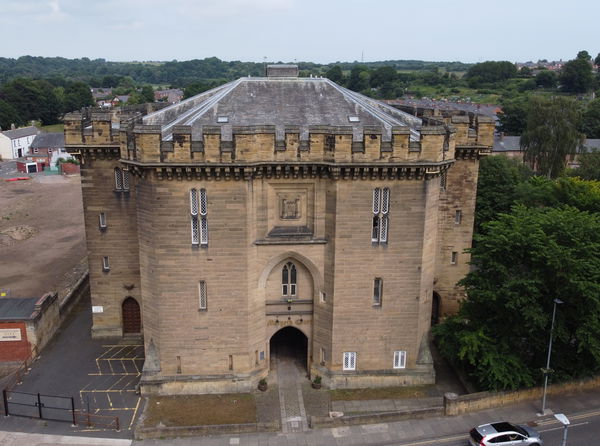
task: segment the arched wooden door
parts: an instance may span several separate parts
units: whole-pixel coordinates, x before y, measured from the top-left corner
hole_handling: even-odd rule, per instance
[[[123,301],[122,308],[123,334],[139,334],[141,331],[141,320],[140,307],[137,301],[133,297],[128,297]]]

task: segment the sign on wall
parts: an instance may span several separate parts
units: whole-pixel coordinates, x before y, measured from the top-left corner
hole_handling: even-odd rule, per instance
[[[0,342],[3,341],[20,341],[21,339],[21,330],[18,328],[12,328],[8,329],[0,329]]]

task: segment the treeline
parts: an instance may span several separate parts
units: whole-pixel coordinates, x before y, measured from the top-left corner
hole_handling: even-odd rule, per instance
[[[37,78],[63,77],[72,80],[79,80],[95,86],[113,87],[117,85],[107,85],[104,81],[113,77],[129,77],[139,84],[161,84],[182,87],[199,80],[216,79],[232,80],[244,76],[263,76],[265,69],[265,63],[233,61],[223,61],[215,57],[185,61],[153,62],[111,62],[104,59],[92,59],[87,58],[75,59],[24,56],[17,59],[0,58],[0,84],[18,77]],[[470,65],[457,62],[393,61],[373,62],[362,64],[368,68],[377,68],[381,66],[389,66],[397,70],[418,71],[436,69],[447,71],[466,71]],[[321,75],[334,65],[299,62],[299,67],[303,75]],[[344,70],[351,70],[358,62],[335,63]]]
[[[90,89],[86,83],[78,81],[68,81],[64,79],[56,78],[49,80],[35,80],[24,78],[18,78],[4,84],[0,88],[0,127],[4,130],[10,128],[11,124],[22,126],[33,120],[40,121],[44,125],[54,124],[60,122],[60,118],[64,113],[94,104]]]

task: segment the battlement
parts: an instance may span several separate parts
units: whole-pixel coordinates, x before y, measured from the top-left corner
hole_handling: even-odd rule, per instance
[[[183,125],[172,126],[169,137],[165,138],[163,126],[142,124],[140,113],[125,117],[119,123],[114,122],[114,113],[101,111],[88,114],[72,113],[65,117],[65,144],[67,148],[85,151],[87,146],[97,151],[103,147],[119,147],[122,159],[142,163],[166,163],[189,164],[208,163],[303,162],[378,163],[401,162],[436,162],[454,159],[455,138],[453,129],[447,126],[424,126],[419,129],[420,140],[411,140],[411,129],[407,126],[394,126],[390,129],[372,125],[358,128],[351,126],[286,126],[282,128],[272,125],[252,126],[206,125],[200,128]]]

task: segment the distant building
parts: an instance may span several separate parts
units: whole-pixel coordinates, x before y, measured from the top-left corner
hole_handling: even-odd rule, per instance
[[[495,120],[485,116],[449,116],[448,120],[418,117],[346,89],[325,78],[297,78],[297,67],[270,68],[267,78],[242,78],[150,114],[121,112],[119,125],[114,122],[114,113],[92,111],[65,115],[66,149],[82,158],[82,189],[89,258],[94,338],[143,335],[146,358],[141,383],[142,394],[210,393],[251,390],[269,371],[272,351],[294,344],[310,376],[321,375],[324,385],[333,388],[425,384],[436,380],[428,342],[431,320],[455,311],[465,292],[456,284],[469,270],[479,159],[491,152]]]
[[[31,153],[33,155],[43,155],[47,158],[45,162],[47,166],[54,166],[60,157],[65,158],[69,158],[71,157],[65,149],[64,144],[64,133],[41,133],[37,135],[30,147]]]
[[[165,101],[172,104],[179,102],[183,99],[184,95],[183,91],[179,89],[168,89],[166,90],[158,90],[154,92],[155,101]]]
[[[19,158],[30,153],[29,149],[31,144],[40,130],[34,126],[25,127],[3,131],[0,134],[0,159],[5,160],[11,160]]]

